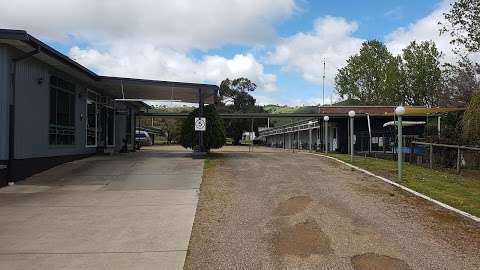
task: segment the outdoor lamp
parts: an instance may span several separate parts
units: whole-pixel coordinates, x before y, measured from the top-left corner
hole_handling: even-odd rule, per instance
[[[326,154],[328,151],[328,126],[329,116],[324,116],[323,120],[325,121],[324,134],[324,145],[325,147],[324,150]]]
[[[397,133],[398,139],[398,146],[397,153],[398,157],[397,160],[398,180],[402,182],[402,175],[403,159],[402,152],[403,144],[402,123],[402,117],[405,113],[405,108],[402,106],[398,106],[395,110],[395,114],[397,115],[398,119],[397,123],[398,127],[397,129],[398,131],[398,135]]]
[[[397,108],[396,106],[395,113],[398,116],[403,116],[405,113],[405,107],[401,106],[398,106]]]
[[[349,118],[350,116],[350,161],[353,162],[354,148],[354,123],[355,111],[351,110],[348,113]]]

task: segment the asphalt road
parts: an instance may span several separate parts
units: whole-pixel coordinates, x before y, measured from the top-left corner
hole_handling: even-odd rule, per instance
[[[384,183],[332,161],[311,155],[283,152],[259,147],[251,154],[244,148],[229,148],[218,152],[204,173],[200,196],[184,269],[353,269],[357,270],[372,269],[392,270],[403,269],[480,269],[480,225],[457,216],[425,201],[405,193]]]

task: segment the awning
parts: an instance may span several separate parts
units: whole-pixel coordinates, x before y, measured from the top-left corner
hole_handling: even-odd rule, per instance
[[[402,126],[406,126],[423,125],[427,123],[424,121],[402,121]],[[383,127],[392,126],[396,126],[398,125],[398,121],[390,121],[384,124],[383,123]]]
[[[162,101],[170,101],[179,102],[198,103],[199,90],[201,90],[206,104],[213,104],[218,91],[217,92],[218,87],[214,85],[163,81],[150,80],[127,78],[100,76],[98,81],[95,84],[95,86],[117,99],[124,100]]]
[[[218,86],[209,84],[176,82],[163,81],[101,76],[92,71],[73,60],[22,30],[0,29],[0,44],[7,44],[25,53],[37,51],[33,58],[37,59],[85,83],[85,86],[101,93],[109,95],[117,99],[127,102],[158,101],[170,101],[192,103],[198,103],[199,94],[199,89],[201,89],[204,97],[204,103],[211,104],[215,102],[215,98],[218,92]]]

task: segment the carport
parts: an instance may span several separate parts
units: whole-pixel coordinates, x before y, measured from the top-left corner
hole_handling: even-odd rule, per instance
[[[128,78],[103,76],[100,76],[97,86],[102,89],[112,96],[118,97],[116,101],[128,102],[149,101],[171,102],[194,103],[198,103],[199,111],[198,117],[203,117],[204,104],[215,104],[218,93],[218,86],[209,84],[188,83]],[[203,131],[199,131],[199,140],[200,152],[205,152],[203,141]]]

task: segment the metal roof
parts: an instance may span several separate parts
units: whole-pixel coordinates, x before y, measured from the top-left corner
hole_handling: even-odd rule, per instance
[[[23,30],[0,29],[0,43],[7,44],[26,53],[36,50],[40,52],[33,57],[54,67],[86,83],[88,87],[95,88],[118,99],[138,101],[154,101],[158,100],[163,101],[171,101],[195,103],[198,102],[198,90],[202,89],[205,103],[214,103],[218,92],[218,86],[210,84],[177,82],[131,78],[101,76],[73,60],[29,34]]]

